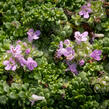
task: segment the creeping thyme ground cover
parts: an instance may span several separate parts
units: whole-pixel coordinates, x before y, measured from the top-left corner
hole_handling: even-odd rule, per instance
[[[0,109],[108,109],[109,107],[109,1],[107,0],[0,0]]]

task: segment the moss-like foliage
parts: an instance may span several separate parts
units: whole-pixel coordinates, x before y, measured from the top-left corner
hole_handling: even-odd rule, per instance
[[[109,43],[109,4],[108,0],[43,0],[0,0],[0,109],[108,109],[109,107]],[[65,52],[68,47],[72,48],[75,51],[73,60],[68,61],[68,57],[74,55],[69,51]],[[17,55],[16,47],[17,43],[23,49]],[[71,45],[65,44],[61,45],[67,38],[71,43]],[[92,57],[91,53],[95,50],[99,50],[102,54],[96,53]],[[72,66],[72,65],[76,65],[77,74],[76,75]],[[35,30],[40,30],[41,34],[37,36],[37,31]],[[79,64],[80,60],[86,61],[82,64]],[[82,35],[74,35],[78,31]],[[84,32],[88,32],[88,36],[84,36]],[[58,59],[57,55],[57,50],[60,56]],[[25,62],[20,60],[21,58],[25,59]],[[91,12],[87,12],[90,11],[86,8],[91,8]],[[13,68],[16,64],[16,67],[13,71]],[[85,6],[85,10],[81,7]],[[32,41],[28,41],[29,37]],[[79,14],[81,10],[83,13]],[[31,51],[24,51],[29,49]],[[35,31],[29,31],[30,29]],[[20,45],[19,40],[21,40]],[[33,97],[34,94],[36,98]],[[34,68],[31,70],[30,68]]]

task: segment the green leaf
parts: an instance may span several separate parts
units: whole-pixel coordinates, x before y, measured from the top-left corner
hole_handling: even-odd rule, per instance
[[[9,98],[13,99],[17,99],[18,96],[17,95],[15,92],[10,92],[9,94]]]

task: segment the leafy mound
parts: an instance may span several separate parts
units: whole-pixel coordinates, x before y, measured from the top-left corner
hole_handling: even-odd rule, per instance
[[[105,0],[92,0],[89,2],[85,0],[5,0],[1,0],[0,3],[0,77],[0,108],[9,109],[73,109],[107,109],[109,106],[109,54],[109,13],[108,15],[109,2]]]

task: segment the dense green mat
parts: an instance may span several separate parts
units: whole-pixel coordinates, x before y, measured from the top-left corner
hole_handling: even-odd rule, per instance
[[[109,109],[109,1],[103,0],[0,0],[0,109]]]

